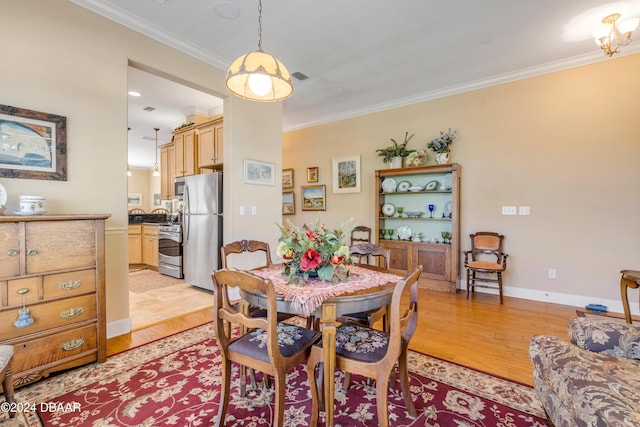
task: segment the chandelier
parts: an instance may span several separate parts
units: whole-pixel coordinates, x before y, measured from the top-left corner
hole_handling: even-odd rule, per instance
[[[237,96],[254,101],[273,102],[282,100],[289,97],[293,92],[293,88],[290,74],[282,62],[273,56],[264,52],[262,48],[262,9],[261,0],[258,0],[258,49],[241,56],[232,63],[227,73],[226,80],[226,88]]]
[[[597,45],[601,47],[605,54],[610,57],[620,52],[619,48],[626,45],[631,42],[631,34],[637,27],[640,21],[640,18],[634,17],[618,23],[617,22],[621,15],[617,13],[608,16],[602,19],[602,26],[595,30],[593,34]]]

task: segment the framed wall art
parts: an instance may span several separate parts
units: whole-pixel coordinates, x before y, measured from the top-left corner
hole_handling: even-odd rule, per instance
[[[360,155],[349,155],[335,158],[332,158],[332,167],[333,193],[352,193],[361,191]]]
[[[0,177],[11,178],[50,180],[67,181],[66,117],[48,113],[40,112],[0,104],[0,132],[4,148],[0,156]]]
[[[266,162],[248,159],[244,158],[244,182],[248,184],[265,185],[275,185],[275,164],[273,163]]]
[[[285,189],[289,189],[294,187],[294,170],[292,169],[283,169],[282,172],[282,188]]]
[[[310,183],[318,182],[319,178],[319,168],[317,167],[311,167],[307,168],[307,182]]]
[[[129,193],[128,196],[128,206],[131,207],[141,207],[142,205],[142,194],[136,193]]]
[[[325,211],[326,209],[325,185],[313,185],[311,186],[302,186],[302,211]]]
[[[282,215],[290,215],[295,214],[295,199],[293,191],[287,191],[282,193]]]

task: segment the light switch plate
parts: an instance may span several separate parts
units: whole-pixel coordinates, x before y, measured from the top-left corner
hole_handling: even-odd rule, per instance
[[[502,209],[502,215],[516,215],[517,213],[517,211],[516,206],[503,206]]]
[[[518,211],[519,215],[530,215],[530,207],[528,206],[520,206],[519,208],[518,206]]]

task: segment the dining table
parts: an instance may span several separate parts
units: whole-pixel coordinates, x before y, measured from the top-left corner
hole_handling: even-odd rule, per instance
[[[344,315],[378,309],[389,306],[395,285],[403,278],[381,267],[360,264],[349,266],[348,280],[335,283],[323,281],[312,277],[305,284],[289,283],[289,277],[283,273],[283,265],[272,265],[251,271],[255,274],[273,282],[276,293],[277,312],[284,313],[312,316],[320,321],[324,354],[323,360],[324,406],[327,426],[334,427],[335,368],[337,319]],[[267,308],[266,297],[263,293],[241,292],[240,296],[246,303],[262,308]],[[310,387],[314,383],[309,379]]]

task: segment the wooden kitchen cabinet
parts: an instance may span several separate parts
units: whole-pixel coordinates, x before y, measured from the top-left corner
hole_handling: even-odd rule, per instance
[[[128,225],[128,264],[142,264],[142,225],[137,224],[135,225]]]
[[[158,225],[144,224],[142,226],[142,263],[146,265],[158,268]]]
[[[97,361],[106,362],[105,265],[104,222],[110,215],[43,215],[39,216],[0,216],[0,331],[0,343],[14,346],[13,379],[16,387],[33,382],[54,372]],[[31,322],[18,322],[29,318]]]
[[[165,144],[160,147],[160,161],[161,199],[166,200],[170,200],[174,198],[174,184],[173,186],[175,175],[175,153],[174,142]]]
[[[223,120],[221,116],[217,118],[198,125],[196,128],[197,133],[198,163],[198,168],[206,168],[215,169],[223,165]]]
[[[174,137],[173,141],[174,145],[175,165],[175,177],[187,176],[196,174],[196,132],[193,125],[174,132]]]
[[[419,286],[426,288],[456,293],[459,270],[459,244],[460,164],[455,164],[380,170],[376,171],[376,220],[375,234],[379,244],[390,250],[390,268],[400,275],[408,274],[419,265],[423,265],[423,271],[419,279]],[[443,242],[442,232],[452,233],[450,241]],[[434,207],[433,213],[429,213],[429,204]],[[392,231],[391,236],[382,230]],[[398,208],[403,208],[400,214]]]

